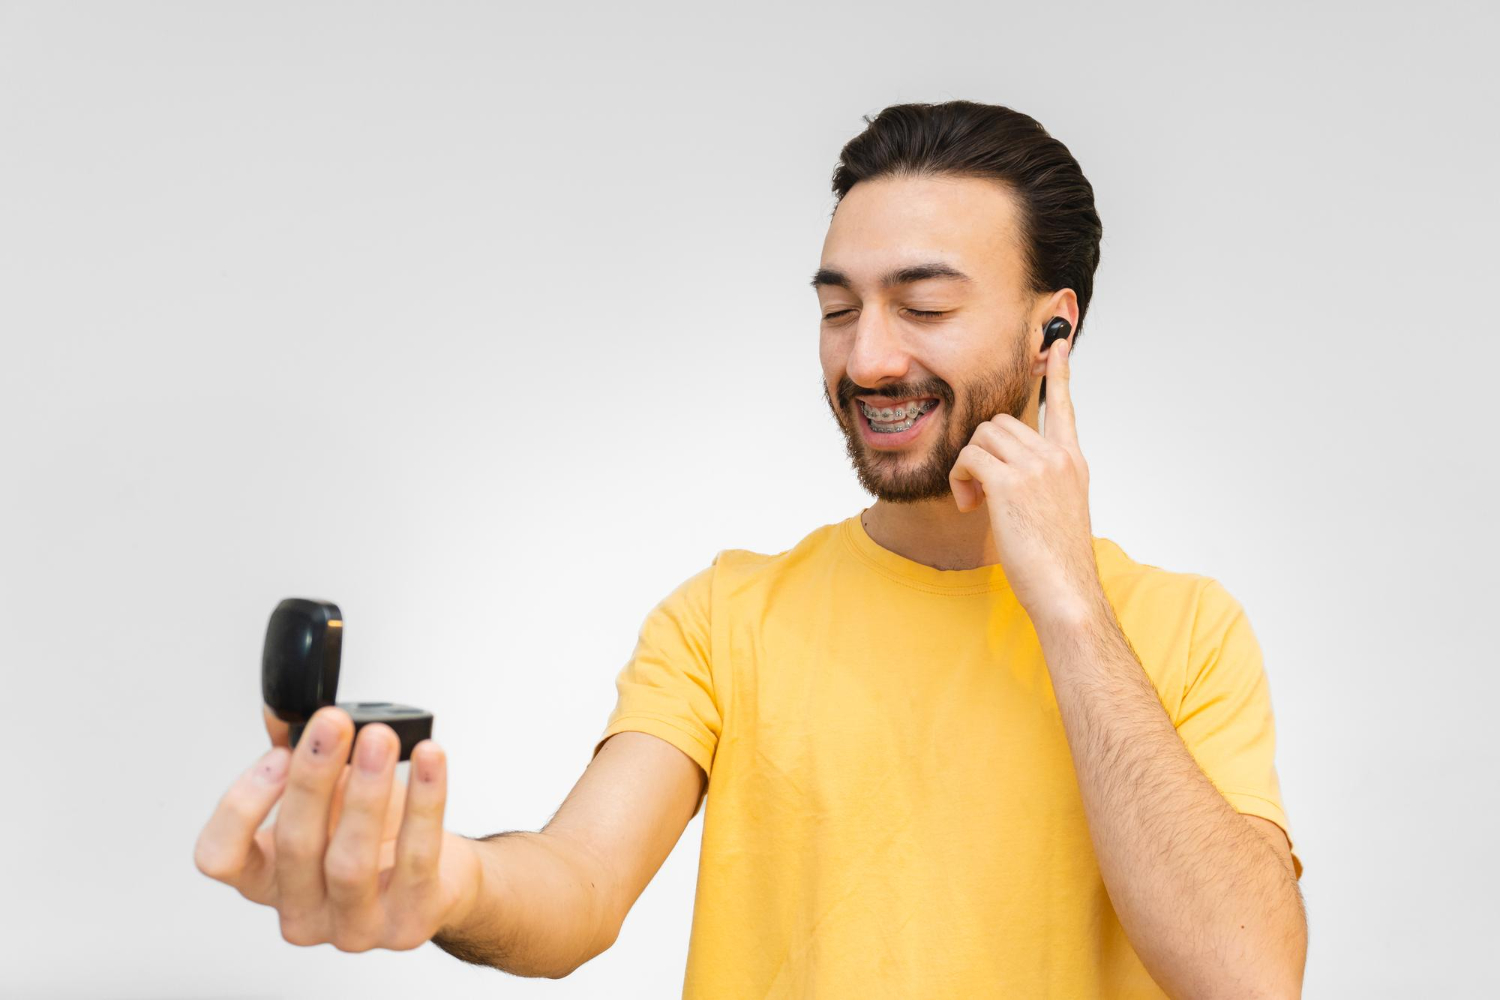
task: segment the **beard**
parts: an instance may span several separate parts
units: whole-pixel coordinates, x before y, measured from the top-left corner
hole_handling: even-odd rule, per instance
[[[861,486],[877,499],[890,503],[912,503],[951,498],[949,474],[979,425],[1004,412],[1021,420],[1031,399],[1032,385],[1029,341],[1024,326],[1013,339],[1010,355],[995,368],[959,387],[963,395],[959,401],[952,386],[940,379],[887,385],[874,389],[859,386],[845,375],[839,380],[837,405],[830,397],[825,379],[822,393],[844,437],[847,454]],[[858,422],[863,420],[855,395],[876,393],[895,399],[932,396],[942,401],[938,411],[926,419],[940,418],[943,423],[926,431],[925,454],[910,450],[883,452],[866,446]]]

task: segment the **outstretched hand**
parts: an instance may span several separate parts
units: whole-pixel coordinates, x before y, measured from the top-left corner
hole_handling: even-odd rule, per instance
[[[426,739],[413,748],[410,787],[394,777],[399,737],[383,722],[363,726],[354,742],[354,723],[346,711],[330,705],[315,712],[295,749],[288,746],[286,725],[262,708],[273,747],[233,782],[199,835],[193,859],[201,872],[235,887],[244,897],[278,910],[283,938],[299,946],[331,942],[341,951],[417,948],[449,923],[460,920],[475,903],[480,862],[473,841],[442,829],[447,779],[446,756],[436,743]],[[281,804],[274,824],[260,828],[279,799]],[[354,764],[349,763],[351,742],[355,743]]]

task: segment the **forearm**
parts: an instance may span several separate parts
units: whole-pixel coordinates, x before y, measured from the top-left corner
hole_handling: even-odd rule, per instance
[[[609,912],[607,889],[593,859],[575,843],[545,832],[514,831],[474,842],[482,873],[472,905],[451,924],[440,929],[432,943],[463,961],[491,966],[522,977],[562,978],[609,947],[618,931]]]
[[[1184,745],[1102,593],[1091,610],[1037,625],[1069,743],[1097,859],[1113,906],[1132,945],[1162,987],[1177,996],[1296,996],[1305,962],[1305,920],[1294,878],[1271,847],[1219,793]]]

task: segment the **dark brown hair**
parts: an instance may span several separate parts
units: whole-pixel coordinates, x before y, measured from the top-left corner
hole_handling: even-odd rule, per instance
[[[1078,299],[1079,316],[1072,336],[1074,347],[1082,331],[1100,255],[1102,224],[1095,208],[1092,187],[1067,147],[1030,116],[1003,106],[958,100],[937,104],[908,103],[889,106],[872,118],[864,115],[867,128],[843,147],[831,184],[839,202],[858,181],[887,176],[947,175],[989,178],[1005,183],[1016,196],[1020,207],[1025,272],[1030,292],[1042,294],[1070,287]]]

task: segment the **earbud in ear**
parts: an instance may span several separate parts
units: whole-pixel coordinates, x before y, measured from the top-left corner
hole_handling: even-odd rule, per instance
[[[1065,317],[1053,317],[1044,328],[1044,336],[1042,346],[1044,350],[1050,347],[1055,341],[1067,338],[1072,330],[1070,322]],[[1038,402],[1045,403],[1046,393],[1046,377],[1042,376]]]
[[[1057,340],[1067,338],[1071,332],[1071,325],[1065,317],[1053,317],[1044,328],[1044,337],[1042,346],[1044,350]]]

